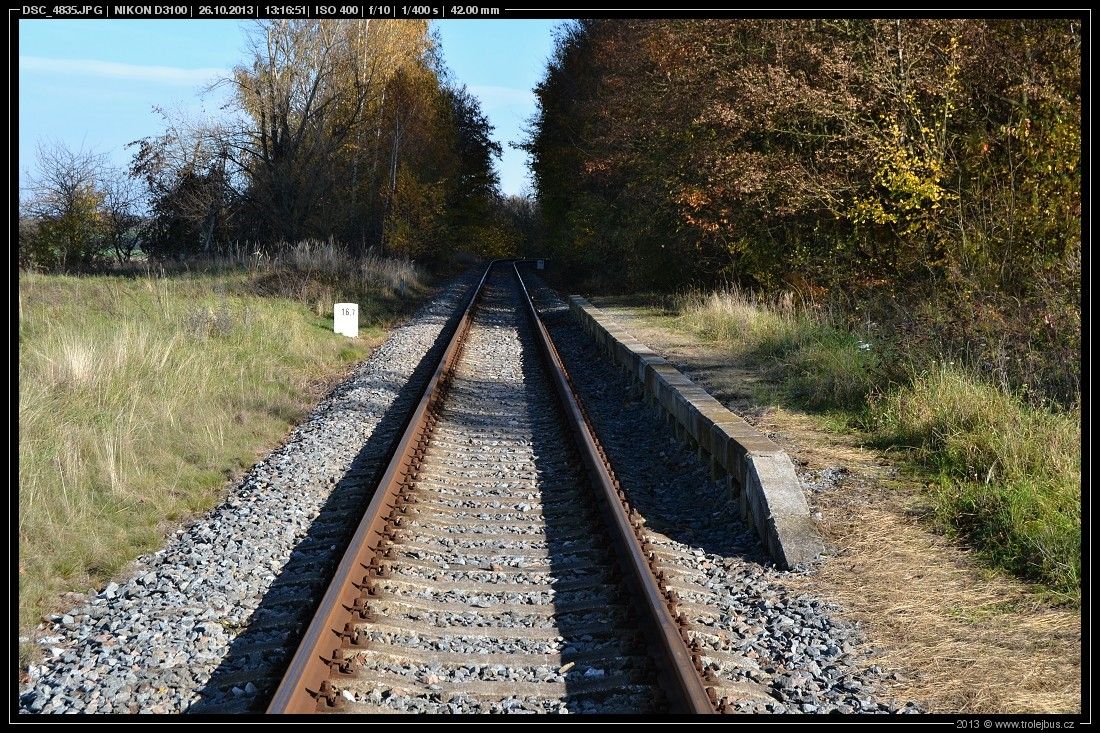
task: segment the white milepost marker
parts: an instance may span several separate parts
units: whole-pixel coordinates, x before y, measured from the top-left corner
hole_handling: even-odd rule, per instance
[[[358,334],[358,305],[354,303],[336,303],[334,306],[334,332],[340,334],[353,338],[357,338]]]

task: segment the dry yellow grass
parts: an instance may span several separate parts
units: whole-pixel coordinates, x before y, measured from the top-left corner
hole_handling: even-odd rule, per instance
[[[1019,582],[980,571],[966,552],[927,531],[895,501],[880,489],[862,498],[844,490],[818,502],[828,543],[834,554],[818,573],[795,580],[794,584],[837,601],[851,618],[860,620],[877,649],[877,663],[903,672],[892,692],[901,699],[917,699],[935,713],[1072,713],[1081,711],[1080,618],[1076,612],[1051,606]]]
[[[23,274],[20,279],[19,424],[19,628],[29,630],[42,614],[59,607],[61,594],[105,581],[138,555],[159,546],[167,526],[215,504],[229,475],[250,465],[306,411],[320,384],[336,378],[380,340],[382,328],[424,291],[417,272],[405,263],[377,259],[348,263],[334,271],[332,254],[302,249],[296,265],[309,268],[318,258],[329,270],[326,278],[280,264],[169,276],[81,277]],[[361,304],[361,338],[349,339],[332,333],[331,310],[334,298],[353,299]]]
[[[889,691],[900,700],[915,700],[933,713],[1071,713],[1081,711],[1081,619],[1078,609],[1051,604],[1049,595],[1002,573],[986,569],[975,554],[931,530],[925,518],[931,498],[919,481],[901,476],[887,455],[861,446],[857,435],[824,427],[822,419],[796,410],[760,405],[752,397],[764,380],[760,371],[731,363],[724,348],[699,343],[696,337],[674,327],[672,319],[633,308],[610,309],[641,340],[661,352],[696,381],[770,435],[801,465],[812,471],[841,465],[849,470],[840,486],[812,496],[813,509],[822,512],[821,526],[831,555],[813,574],[789,577],[791,588],[839,603],[843,614],[863,627],[875,651],[874,663],[900,672]]]

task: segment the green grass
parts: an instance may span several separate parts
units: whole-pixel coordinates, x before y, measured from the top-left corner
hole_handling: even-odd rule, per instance
[[[670,300],[671,324],[706,341],[722,345],[736,361],[761,368],[770,378],[776,396],[785,404],[819,413],[834,430],[840,423],[867,432],[870,439],[881,447],[906,448],[905,454],[933,478],[932,504],[941,524],[976,548],[991,564],[1037,582],[1063,599],[1079,600],[1081,567],[1081,415],[1079,407],[1067,412],[1036,404],[934,354],[905,352],[904,345],[872,333],[851,331],[826,312],[796,307],[780,299],[765,300],[736,290],[711,293],[692,293]]]
[[[416,272],[404,265],[399,277],[382,261],[356,272],[281,266],[140,277],[20,275],[19,431],[19,608],[21,629],[32,627],[41,615],[57,607],[61,593],[102,583],[139,555],[157,548],[171,524],[215,505],[229,477],[252,464],[304,415],[319,389],[366,355],[390,322],[424,293]],[[331,306],[335,299],[361,302],[360,339],[352,340],[332,333]]]
[[[975,378],[953,365],[944,364],[914,376],[909,383],[872,399],[869,409],[882,440],[912,447],[915,458],[937,473],[934,507],[941,520],[975,545],[995,564],[1025,577],[1040,580],[1057,592],[1073,597],[1079,593],[1081,568],[1081,415],[1079,410],[1058,413],[1029,405],[1019,397]]]

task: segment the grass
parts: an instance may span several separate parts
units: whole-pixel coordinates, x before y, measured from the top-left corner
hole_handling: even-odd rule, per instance
[[[916,458],[937,473],[933,504],[940,519],[985,553],[993,563],[1026,578],[1039,579],[1060,593],[1075,597],[1079,593],[1081,566],[1081,416],[1079,410],[1058,413],[1026,404],[1019,396],[973,377],[954,365],[944,364],[914,376],[909,383],[872,399],[870,411],[882,440],[912,447]]]
[[[229,477],[249,466],[303,416],[319,391],[368,353],[388,325],[425,293],[419,272],[409,264],[374,258],[353,262],[330,257],[323,244],[297,246],[297,261],[257,262],[248,266],[123,277],[21,274],[19,296],[19,614],[21,630],[26,631],[44,614],[59,607],[61,594],[104,582],[139,555],[157,548],[172,524],[215,505]],[[360,338],[352,340],[332,334],[332,303],[341,300],[360,302]]]
[[[926,531],[912,511],[911,490],[882,491],[856,482],[841,492],[826,492],[815,497],[815,504],[826,520],[819,524],[835,554],[813,574],[785,579],[797,589],[838,603],[851,621],[860,623],[874,643],[875,663],[887,670],[899,670],[901,679],[886,683],[894,699],[920,701],[930,712],[943,714],[1072,713],[1081,711],[1081,618],[1079,609],[1050,603],[1031,585],[1015,582],[1009,575],[974,564],[972,555],[943,536]],[[853,476],[875,476],[876,459],[869,451],[852,460]]]
[[[1036,403],[936,354],[906,352],[905,343],[882,336],[883,329],[854,331],[827,310],[797,306],[783,297],[768,299],[733,289],[709,293],[689,293],[668,302],[676,325],[706,341],[722,344],[739,362],[763,368],[786,403],[824,413],[835,423],[839,413],[851,427],[863,429],[882,447],[903,448],[907,456],[933,475],[932,505],[941,523],[981,552],[994,565],[1041,584],[1063,599],[1079,602],[1081,566],[1081,408],[1059,409]]]
[[[796,307],[789,298],[781,297],[770,299],[735,289],[707,293],[694,292],[673,299],[673,309],[683,327],[708,341],[724,343],[741,361],[765,367],[770,377],[784,385],[786,397],[805,407],[823,410],[835,409],[858,410],[864,405],[868,394],[888,376],[888,368],[894,363],[890,351],[884,343],[872,348],[871,337],[833,324],[827,313]]]

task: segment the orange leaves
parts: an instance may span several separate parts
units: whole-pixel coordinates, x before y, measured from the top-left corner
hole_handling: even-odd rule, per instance
[[[710,197],[699,187],[689,187],[680,192],[677,198],[678,202],[691,208],[697,210],[711,203]]]

